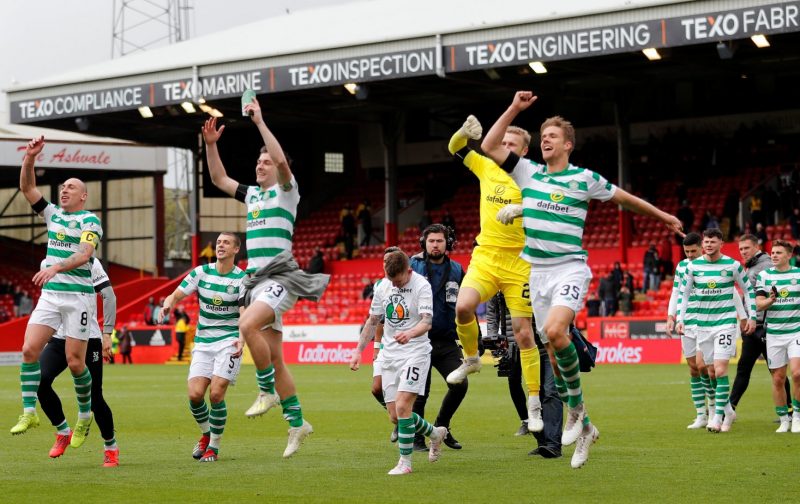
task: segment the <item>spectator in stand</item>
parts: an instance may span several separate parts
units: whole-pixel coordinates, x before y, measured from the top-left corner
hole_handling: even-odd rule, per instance
[[[129,363],[127,364],[132,364],[131,349],[132,351],[132,336],[125,325],[120,330],[118,335],[119,343],[119,350],[122,357],[122,364]]]
[[[0,306],[0,323],[3,323],[8,321],[11,317],[10,315],[4,306]]]
[[[151,317],[153,321],[153,325],[158,325],[162,323],[169,323],[169,320],[163,322],[157,319],[160,313],[161,307],[165,298],[163,295],[159,300],[159,303],[155,305],[151,313]]]
[[[703,225],[702,226],[703,230],[708,229],[720,229],[720,224],[716,217],[710,211],[706,211],[703,221]]]
[[[33,302],[31,298],[28,294],[27,291],[23,290],[22,295],[20,299],[19,312],[19,316],[27,316],[32,312],[33,308]]]
[[[591,292],[588,297],[586,303],[588,317],[596,317],[600,316],[601,305],[602,303],[597,293],[598,292]]]
[[[12,284],[4,279],[0,279],[0,295],[11,294],[13,293],[13,288]]]
[[[159,307],[159,305],[156,305],[153,297],[152,296],[148,298],[148,302],[144,309],[144,320],[147,325],[155,325],[156,322],[153,318],[155,312]]]
[[[739,199],[739,194],[737,190],[731,189],[726,197],[723,208],[723,219],[728,219],[729,225],[729,237],[738,234],[739,229],[738,229]]]
[[[684,199],[681,206],[678,210],[676,214],[677,218],[681,221],[683,228],[684,233],[692,232],[695,218],[694,213],[691,209],[687,200]],[[682,238],[680,235],[676,235],[678,238],[679,244],[682,244]]]
[[[310,260],[307,269],[306,267],[306,272],[312,274],[323,273],[324,269],[324,257],[321,249],[318,245],[315,249],[315,253]]]
[[[421,235],[422,231],[425,229],[432,224],[432,220],[430,212],[431,211],[425,210],[422,216],[418,222],[418,228]]]
[[[650,243],[649,247],[644,255],[643,262],[644,274],[643,287],[643,291],[656,290],[660,282],[659,273],[659,258],[655,243]]]
[[[797,240],[794,247],[793,252],[793,256],[791,260],[791,262],[792,266],[796,267],[800,267],[800,240]]]
[[[769,240],[764,226],[761,222],[757,222],[755,226],[755,231],[754,235],[758,238],[758,246],[764,247],[767,241]]]
[[[616,291],[613,286],[614,280],[613,272],[608,274],[608,275],[600,280],[598,292],[603,301],[604,311],[604,316],[613,316],[617,309],[616,305],[618,289]]]
[[[619,293],[618,297],[620,310],[624,316],[630,316],[633,308],[632,307],[633,296],[631,292],[626,285],[623,285]]]
[[[362,283],[365,285],[361,295],[362,300],[371,299],[373,298],[374,288],[375,284],[367,277],[362,277]]]
[[[763,223],[764,219],[763,204],[760,195],[753,195],[750,200],[750,208],[752,225],[754,228],[757,223]]]
[[[624,282],[624,272],[621,267],[621,262],[615,262],[613,268],[611,272],[612,278],[612,285],[616,295],[619,291]]]
[[[452,234],[456,234],[457,229],[456,227],[456,223],[454,219],[447,209],[446,211],[445,209],[441,222],[442,225],[452,230]]]
[[[189,317],[185,311],[176,308],[174,312],[175,320],[176,318],[175,331],[176,340],[178,343],[178,349],[177,360],[181,362],[185,347],[186,337],[189,327]]]
[[[671,242],[668,240],[664,240],[660,242],[658,253],[661,279],[673,273],[673,262],[672,258],[673,248]]]
[[[782,216],[791,216],[793,211],[794,201],[795,203],[794,191],[789,182],[781,178],[779,190],[779,199],[780,203],[779,210]]]
[[[367,246],[371,243],[372,227],[372,221],[371,206],[369,200],[365,199],[357,208],[356,215],[359,225],[359,246]]]
[[[355,217],[352,212],[352,208],[348,203],[341,213],[341,234],[345,249],[345,254],[347,259],[352,259],[354,246],[354,241],[357,233]]]
[[[635,293],[634,279],[633,275],[628,271],[624,271],[624,280],[623,285],[627,287],[631,293]],[[657,286],[654,290],[658,290]]]
[[[775,213],[779,210],[780,202],[778,193],[773,188],[768,186],[763,190],[762,197],[764,216],[764,225],[773,225],[775,222]]]
[[[14,317],[19,317],[19,309],[22,297],[22,288],[19,286],[17,286],[14,291],[13,298],[13,313]]]
[[[788,218],[788,222],[790,226],[790,230],[792,238],[796,240],[800,237],[800,208],[794,207],[791,214]]]

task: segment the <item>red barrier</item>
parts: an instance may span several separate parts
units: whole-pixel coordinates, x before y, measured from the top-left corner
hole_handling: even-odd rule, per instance
[[[598,348],[596,364],[673,364],[682,362],[681,345],[680,340],[667,339],[663,340],[604,339],[594,343]]]
[[[682,363],[681,343],[679,338],[670,337],[665,334],[665,320],[648,317],[593,317],[587,319],[587,338],[598,347],[597,363],[618,363],[623,364],[654,363]]]
[[[343,342],[283,342],[283,349],[284,361],[289,364],[348,364],[357,347],[357,343]],[[373,350],[370,345],[362,354],[362,365],[372,364]]]

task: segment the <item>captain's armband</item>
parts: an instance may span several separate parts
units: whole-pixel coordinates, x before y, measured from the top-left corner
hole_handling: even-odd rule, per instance
[[[99,238],[97,234],[91,231],[83,231],[80,239],[80,243],[87,243],[91,245],[95,248],[98,246]]]

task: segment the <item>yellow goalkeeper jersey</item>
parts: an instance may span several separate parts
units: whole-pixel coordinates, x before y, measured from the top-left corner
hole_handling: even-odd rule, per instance
[[[520,189],[510,176],[491,159],[483,156],[474,151],[470,151],[463,159],[464,165],[477,176],[480,182],[480,232],[476,238],[477,243],[481,246],[506,249],[511,253],[518,255],[525,243],[525,237],[521,218],[515,219],[512,225],[504,225],[496,219],[497,211],[509,204],[522,204],[522,199]]]

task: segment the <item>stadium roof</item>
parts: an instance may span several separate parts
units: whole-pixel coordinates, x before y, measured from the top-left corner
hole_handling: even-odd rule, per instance
[[[711,0],[688,2],[649,0],[586,0],[550,3],[516,0],[499,2],[409,0],[405,2],[378,0],[309,10],[271,18],[152,51],[143,52],[9,89],[11,121],[76,131],[80,126],[90,133],[150,143],[196,149],[198,128],[207,115],[198,111],[185,113],[180,104],[206,105],[223,113],[229,128],[246,127],[241,119],[239,95],[247,88],[256,90],[273,126],[306,128],[311,124],[383,122],[394,113],[417,114],[426,129],[437,121],[448,129],[462,121],[464,111],[495,115],[516,89],[535,89],[540,97],[539,112],[564,114],[581,126],[613,125],[616,104],[627,104],[631,120],[647,121],[800,108],[800,96],[795,90],[800,74],[800,2],[775,0]],[[767,35],[772,47],[758,49],[748,38],[756,34]],[[535,60],[546,63],[548,74],[536,75],[527,64]],[[656,48],[663,59],[648,62],[641,50]],[[343,85],[358,84],[359,90],[351,96]],[[154,117],[141,117],[139,107],[147,107]]]
[[[195,66],[201,66],[291,55],[427,37],[563,19],[668,4],[684,3],[688,0],[573,0],[555,3],[526,0],[504,0],[500,9],[495,2],[480,0],[407,0],[400,2],[393,0],[362,1],[304,10],[282,16],[272,17],[157,49],[135,53],[113,60],[79,68],[67,73],[13,86],[6,91],[12,92],[166,71]]]

